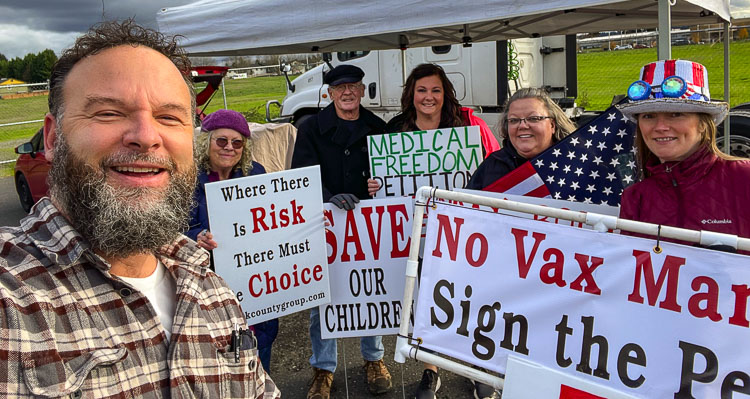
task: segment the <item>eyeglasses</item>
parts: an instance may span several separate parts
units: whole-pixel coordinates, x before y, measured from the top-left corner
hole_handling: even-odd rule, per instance
[[[224,148],[229,144],[230,140],[224,137],[219,137],[217,138],[213,138],[213,139],[217,145],[221,148]],[[244,145],[244,141],[240,139],[234,139],[236,140],[231,140],[231,145],[233,149],[241,149]]]
[[[548,116],[531,116],[524,118],[507,118],[507,122],[509,126],[517,126],[523,121],[530,125],[539,123],[546,119],[551,119],[554,117]]]
[[[362,84],[360,83],[349,83],[347,84],[341,84],[334,86],[331,87],[332,90],[338,92],[344,92],[347,90],[354,92],[358,91],[362,86]]]
[[[654,91],[653,94],[654,98],[661,98],[665,97],[676,98],[680,98],[687,90],[687,85],[684,79],[675,75],[667,78],[659,85],[653,86],[642,80],[636,81],[629,86],[627,93],[629,99],[633,101],[639,101],[649,98],[652,92],[652,89],[658,89],[661,91]]]

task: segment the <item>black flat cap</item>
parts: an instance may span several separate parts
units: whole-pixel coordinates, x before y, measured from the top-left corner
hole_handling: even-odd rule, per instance
[[[361,81],[365,74],[363,70],[355,66],[346,64],[342,64],[335,67],[325,75],[324,82],[330,86],[334,86],[346,83],[353,83]]]

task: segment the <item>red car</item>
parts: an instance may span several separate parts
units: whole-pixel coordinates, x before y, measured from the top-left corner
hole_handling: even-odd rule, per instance
[[[43,129],[40,128],[29,141],[16,147],[15,151],[19,156],[16,162],[14,175],[16,190],[23,208],[27,213],[34,203],[47,194],[48,188],[46,178],[51,163],[45,158],[45,153],[43,135]]]
[[[51,164],[45,158],[44,150],[43,129],[39,129],[29,141],[16,147],[15,151],[19,156],[16,162],[14,175],[16,188],[22,207],[28,213],[32,206],[41,198],[47,195],[48,187],[46,177]],[[214,66],[192,67],[193,82],[207,82],[206,86],[201,92],[196,94],[196,105],[200,107],[205,108],[219,87],[223,78],[227,74],[228,67]],[[202,120],[205,115],[200,108],[196,108],[196,116]]]

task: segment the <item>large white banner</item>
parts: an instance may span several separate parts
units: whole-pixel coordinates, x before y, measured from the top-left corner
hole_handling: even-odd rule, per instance
[[[402,302],[405,283],[405,268],[409,253],[413,211],[413,199],[403,197],[361,201],[354,210],[346,211],[325,203],[326,237],[331,286],[331,303],[320,307],[320,321],[322,338],[331,338],[397,334],[399,329],[402,312]]]
[[[216,272],[223,277],[235,292],[250,325],[330,302],[330,292],[325,247],[320,175],[318,166],[273,173],[258,175],[206,184],[206,196],[211,229],[218,246],[213,252]]]
[[[655,240],[604,233],[439,204],[429,215],[420,288],[413,336],[422,338],[424,347],[503,373],[510,354],[570,375],[641,398],[730,398],[732,393],[750,391],[750,332],[747,309],[750,292],[750,257],[661,242],[661,251],[654,251]]]
[[[368,136],[369,159],[372,178],[379,182],[381,189],[376,193],[377,198],[396,196],[413,196],[420,186],[431,186],[448,190],[465,187],[471,176],[483,159],[479,126],[466,126],[422,131],[394,133]]]

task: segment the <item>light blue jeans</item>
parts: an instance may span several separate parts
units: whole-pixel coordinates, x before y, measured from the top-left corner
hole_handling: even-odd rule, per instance
[[[310,337],[312,349],[312,355],[309,360],[311,365],[316,368],[326,370],[331,372],[335,372],[337,364],[337,339],[321,339],[319,311],[319,307],[313,307],[310,312]],[[366,361],[376,361],[382,359],[384,355],[384,347],[382,343],[382,336],[370,336],[366,337],[362,337],[360,343],[360,348],[362,356]]]

